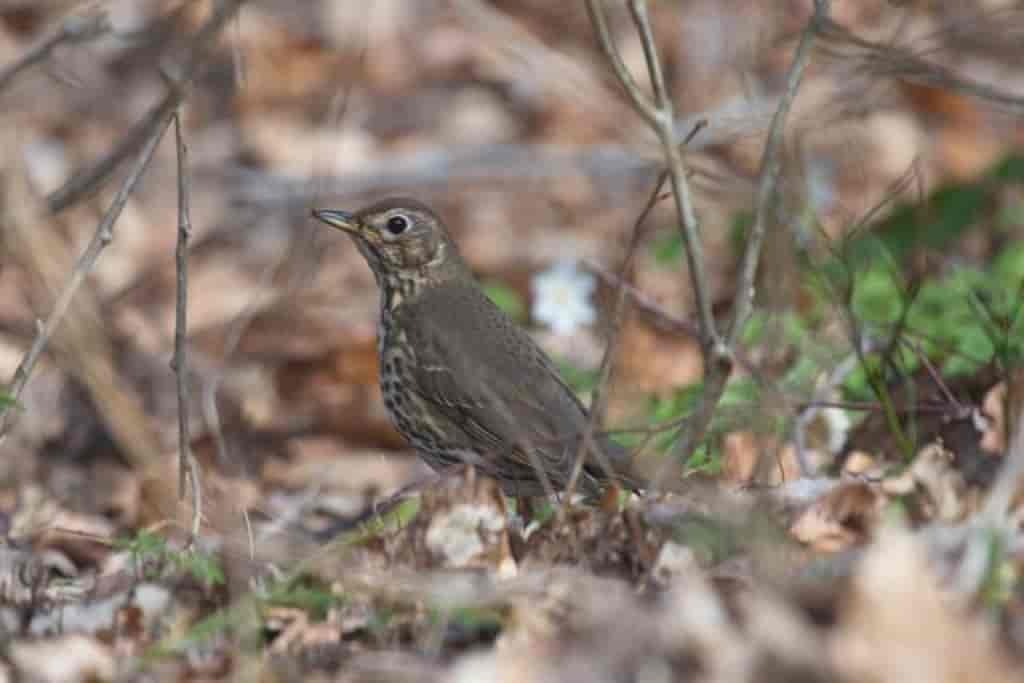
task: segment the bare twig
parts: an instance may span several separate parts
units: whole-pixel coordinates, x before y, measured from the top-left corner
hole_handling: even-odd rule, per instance
[[[705,262],[697,218],[692,202],[687,170],[682,158],[675,134],[673,103],[667,92],[644,0],[629,0],[630,11],[639,31],[656,98],[656,104],[660,113],[655,130],[663,147],[677,212],[680,220],[680,233],[684,243],[691,286],[697,308],[706,355],[717,356],[723,352],[712,310],[711,296],[707,290],[709,279],[705,270]]]
[[[65,17],[59,26],[30,47],[15,61],[0,69],[0,91],[11,84],[19,74],[37,64],[46,60],[59,45],[66,43],[78,43],[94,39],[111,29],[107,12],[94,7],[84,13],[76,13]]]
[[[607,270],[594,261],[586,260],[584,264],[585,268],[597,276],[611,287],[622,288],[638,309],[651,316],[655,325],[664,331],[683,334],[699,340],[700,334],[698,325],[691,321],[680,317],[669,311],[648,295],[623,279],[618,275]]]
[[[931,361],[920,344],[907,338],[903,343],[911,348],[944,398],[957,414],[963,414],[967,410],[960,400],[955,396],[949,386],[942,378],[938,370]]]
[[[846,63],[859,64],[869,75],[903,80],[907,82],[935,86],[987,102],[1008,112],[1019,115],[1024,109],[1024,98],[970,78],[958,76],[954,71],[929,61],[920,54],[904,48],[865,39],[829,19],[820,23],[820,29],[827,36],[825,53]]]
[[[677,452],[687,455],[704,439],[732,369],[735,343],[753,305],[753,288],[770,209],[773,205],[779,173],[778,148],[781,143],[783,124],[801,79],[813,39],[827,19],[830,3],[826,0],[815,0],[815,12],[802,36],[787,77],[787,85],[773,119],[762,159],[755,224],[744,252],[737,290],[738,300],[725,338],[720,337],[712,313],[704,256],[681,153],[675,142],[673,105],[666,87],[644,0],[628,0],[628,8],[641,40],[654,95],[653,102],[644,94],[628,71],[612,40],[601,0],[587,0],[587,7],[599,41],[636,110],[654,130],[661,142],[670,178],[686,254],[691,286],[697,308],[701,343],[704,361],[704,387],[690,425],[677,446]]]
[[[754,220],[745,246],[733,313],[727,339],[729,346],[733,345],[752,310],[754,295],[754,283],[760,259],[761,250],[770,215],[775,205],[780,167],[780,149],[782,142],[784,125],[802,78],[815,37],[827,20],[830,7],[830,0],[815,0],[814,12],[802,34],[787,76],[786,86],[772,121],[762,155],[758,181],[758,189]]]
[[[566,489],[566,495],[560,513],[565,514],[583,469],[586,453],[593,453],[598,466],[602,468],[609,479],[614,481],[617,475],[607,457],[595,443],[595,428],[603,422],[607,385],[610,379],[624,315],[627,296],[634,291],[628,283],[636,252],[642,236],[642,227],[655,205],[667,196],[661,193],[668,178],[668,171],[662,170],[642,210],[634,222],[630,235],[626,253],[619,276],[614,279],[616,290],[616,300],[611,319],[611,328],[599,371],[599,376],[592,399],[587,427],[578,446],[573,466]],[[706,125],[706,121],[698,121],[682,143],[687,143]]]
[[[611,317],[611,327],[599,371],[599,376],[591,402],[588,424],[578,447],[572,472],[566,490],[565,505],[568,505],[576,486],[587,452],[595,453],[601,467],[605,469],[610,479],[614,479],[616,474],[607,462],[607,458],[596,445],[594,439],[596,426],[602,423],[606,403],[607,387],[611,374],[616,350],[618,345],[627,297],[627,282],[633,267],[634,257],[641,238],[643,224],[658,201],[667,178],[667,172],[663,171],[659,177],[641,212],[633,224],[625,257],[619,274],[615,305]]]
[[[180,500],[185,496],[186,479],[191,481],[193,513],[190,545],[199,533],[202,514],[201,499],[201,483],[199,479],[199,468],[191,451],[189,427],[189,393],[188,389],[189,369],[187,339],[187,265],[188,243],[192,230],[190,218],[188,152],[181,128],[181,110],[174,115],[178,173],[178,224],[175,257],[176,265],[176,310],[173,359],[171,364],[176,376],[179,435],[179,479],[178,494]]]
[[[188,376],[189,370],[187,340],[187,252],[191,229],[189,203],[188,151],[181,132],[181,111],[174,115],[178,173],[178,223],[175,258],[176,266],[176,292],[174,348],[172,367],[176,375],[179,431],[179,498],[185,496],[187,461],[191,457],[188,418]]]
[[[679,221],[679,227],[685,250],[691,287],[698,311],[701,344],[705,362],[705,374],[709,376],[714,373],[728,375],[720,368],[728,358],[728,350],[723,347],[714,321],[710,296],[707,290],[709,280],[705,271],[705,261],[686,171],[676,139],[674,121],[673,105],[666,88],[645,2],[641,0],[630,0],[628,6],[642,43],[654,95],[653,102],[644,94],[628,71],[611,37],[601,0],[587,0],[587,8],[602,48],[612,65],[620,83],[627,93],[635,108],[656,133],[662,146]],[[717,402],[716,398],[703,404],[707,419],[696,422],[684,438],[682,443],[686,453],[702,439],[713,408]]]
[[[640,35],[655,96],[656,113],[652,126],[662,145],[677,213],[680,220],[679,229],[684,244],[690,282],[698,312],[703,344],[707,353],[716,355],[722,351],[712,309],[711,297],[707,290],[709,280],[705,271],[705,261],[696,214],[693,206],[687,171],[676,138],[673,104],[666,87],[644,0],[630,0],[629,9]],[[633,102],[643,101],[645,97],[632,81],[624,81],[622,85],[628,89]],[[614,46],[601,41],[605,51],[615,51]],[[588,6],[593,6],[595,13],[598,3],[594,0],[588,0]]]
[[[659,127],[659,114],[653,105],[642,92],[626,66],[618,50],[610,33],[604,9],[601,5],[601,0],[587,0],[587,7],[591,22],[595,29],[600,44],[606,56],[610,61],[618,80],[625,90],[636,111],[640,114],[651,127],[655,129]],[[648,51],[645,45],[645,56]]]
[[[761,162],[754,222],[745,247],[736,289],[736,301],[727,331],[724,350],[731,354],[753,306],[755,280],[770,212],[774,210],[780,166],[779,157],[785,121],[800,83],[814,39],[827,19],[830,6],[829,0],[815,0],[815,9],[802,34],[787,75],[786,86],[770,127]],[[679,446],[679,452],[689,454],[704,437],[715,409],[725,389],[732,363],[715,361],[728,361],[726,357],[712,358],[710,367],[706,366],[704,387],[696,413],[694,426],[685,435]]]
[[[235,13],[244,0],[223,0],[217,4],[206,22],[197,33],[190,52],[176,77],[167,79],[167,91],[164,96],[118,143],[109,154],[91,167],[76,174],[46,198],[51,211],[58,212],[66,208],[83,196],[91,192],[105,180],[123,160],[131,156],[152,134],[153,130],[164,125],[171,115],[177,110],[205,61],[216,38],[225,24]]]
[[[32,344],[15,371],[8,393],[15,401],[20,397],[38,360],[67,311],[75,294],[95,265],[102,252],[113,240],[113,228],[133,189],[148,165],[171,120],[169,115],[162,125],[152,131],[134,165],[115,196],[110,207],[102,218],[92,238],[75,265],[70,277],[57,298],[52,311],[45,322],[37,322],[38,329]],[[8,425],[10,403],[0,408],[0,440],[5,435]]]
[[[629,280],[642,234],[642,227],[659,199],[668,175],[663,170],[641,212],[633,224],[626,254],[619,275],[615,304],[612,314],[612,324],[607,345],[603,356],[597,385],[591,403],[590,413],[592,425],[602,423],[606,400],[606,385],[610,377],[615,350],[620,336],[622,320],[625,314],[625,306],[629,292],[627,284]]]

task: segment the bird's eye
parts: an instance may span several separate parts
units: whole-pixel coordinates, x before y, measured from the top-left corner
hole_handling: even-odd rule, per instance
[[[409,226],[409,219],[403,215],[395,215],[388,219],[386,226],[387,230],[393,235],[401,235]]]

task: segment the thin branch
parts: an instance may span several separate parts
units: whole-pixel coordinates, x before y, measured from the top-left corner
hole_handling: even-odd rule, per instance
[[[984,101],[1017,115],[1024,111],[1024,98],[970,78],[960,76],[950,69],[923,58],[928,53],[916,52],[892,45],[869,41],[830,20],[821,23],[821,30],[828,36],[824,44],[827,56],[862,68],[871,76],[903,80],[907,82],[934,86]]]
[[[779,153],[785,120],[800,84],[814,38],[827,20],[830,7],[830,0],[815,0],[815,9],[802,34],[787,75],[786,86],[771,124],[762,158],[754,223],[745,247],[736,292],[737,299],[721,352],[705,354],[705,382],[699,405],[695,411],[693,427],[687,431],[678,447],[678,453],[689,454],[704,439],[715,409],[725,389],[731,369],[731,357],[743,325],[752,311],[754,296],[754,285],[770,212],[774,207],[780,168]]]
[[[103,217],[89,243],[76,263],[69,279],[57,298],[52,311],[45,322],[37,322],[38,329],[32,344],[15,371],[8,393],[15,400],[19,399],[38,360],[50,339],[65,315],[75,294],[94,267],[100,255],[113,239],[113,228],[131,193],[150,161],[171,120],[169,115],[160,127],[153,131]],[[6,404],[0,410],[0,440],[5,435],[8,425],[11,404]]]
[[[953,393],[949,386],[942,378],[938,370],[928,357],[924,350],[920,344],[910,339],[904,339],[902,343],[911,348],[935,385],[948,403],[954,410],[958,414],[964,414],[968,410],[962,403]]]
[[[91,192],[111,174],[123,160],[129,157],[151,136],[154,129],[161,127],[178,108],[186,96],[192,82],[197,76],[207,57],[216,38],[225,24],[235,13],[244,0],[221,0],[217,5],[206,22],[197,33],[191,50],[180,70],[173,78],[167,78],[167,91],[164,96],[120,141],[108,155],[89,168],[74,175],[63,185],[48,196],[47,201],[50,210],[55,213],[68,207],[83,196]]]
[[[629,10],[640,37],[656,100],[653,107],[626,69],[609,33],[601,0],[587,0],[588,11],[602,49],[611,62],[619,79],[637,110],[658,136],[666,162],[687,261],[690,284],[698,312],[701,345],[704,359],[705,390],[697,418],[680,443],[682,452],[688,453],[702,440],[710,422],[710,417],[721,395],[731,367],[730,355],[719,336],[713,314],[703,251],[686,170],[679,147],[676,143],[673,106],[665,85],[658,54],[644,0],[629,0]]]
[[[755,294],[755,283],[768,223],[776,205],[778,184],[781,167],[781,150],[785,122],[801,82],[815,38],[827,21],[830,8],[830,0],[815,0],[814,12],[802,33],[786,78],[786,84],[771,123],[762,155],[754,220],[744,248],[736,290],[736,299],[726,335],[727,349],[734,349],[743,327],[752,312]],[[713,382],[707,382],[698,413],[698,424],[702,421],[710,422],[711,414],[725,389],[729,372],[712,372]],[[795,422],[796,449],[797,461],[803,476],[810,476],[810,465],[805,456],[803,428],[817,411],[812,409],[803,413]],[[684,439],[682,452],[687,453],[698,444],[689,435]]]
[[[635,108],[657,134],[665,156],[686,254],[691,286],[697,308],[704,367],[704,387],[690,426],[677,446],[677,452],[687,455],[704,439],[733,367],[734,347],[743,323],[749,316],[753,303],[753,284],[759,262],[769,211],[776,192],[779,172],[778,149],[781,143],[783,124],[801,79],[811,43],[827,19],[830,3],[826,0],[815,0],[815,12],[805,29],[788,73],[786,89],[774,116],[762,160],[755,225],[745,250],[739,278],[738,299],[725,340],[720,337],[714,320],[699,230],[681,152],[675,142],[673,103],[666,88],[645,0],[628,0],[628,7],[639,34],[655,97],[653,105],[642,92],[626,68],[611,38],[601,0],[587,0],[587,9],[601,46]]]
[[[614,66],[622,84],[641,113],[655,131],[662,145],[668,170],[686,256],[691,285],[698,310],[700,337],[704,359],[705,389],[698,416],[680,443],[680,452],[688,455],[702,439],[710,422],[710,417],[723,390],[728,371],[722,368],[718,358],[723,351],[718,337],[707,287],[708,280],[704,268],[704,256],[682,156],[675,142],[673,106],[663,80],[659,59],[646,9],[646,3],[641,0],[630,0],[629,6],[631,15],[639,33],[657,101],[657,113],[647,116],[639,103],[647,102],[635,83],[621,65],[621,57],[610,40],[602,8],[597,0],[588,0],[588,8],[602,47]],[[707,392],[708,387],[713,388],[713,394]]]
[[[655,103],[662,115],[671,114],[671,101],[665,84],[660,60],[657,54],[654,38],[647,11],[646,1],[642,0],[629,0],[628,7],[632,18],[640,34],[641,42],[655,98]]]
[[[600,45],[611,63],[617,78],[627,93],[634,108],[645,120],[651,127],[657,129],[659,125],[659,115],[654,105],[642,92],[627,68],[611,36],[604,11],[600,0],[587,0],[586,4],[591,22],[596,31]]]
[[[626,253],[619,276],[614,279],[616,290],[616,300],[611,319],[611,329],[600,367],[599,376],[591,403],[587,427],[578,446],[573,467],[566,488],[566,495],[560,513],[565,514],[583,468],[586,454],[593,453],[598,466],[602,468],[609,479],[614,481],[617,476],[607,457],[595,444],[595,428],[603,422],[607,387],[611,374],[624,316],[627,297],[634,291],[628,283],[642,235],[642,228],[656,204],[668,196],[662,192],[669,172],[662,170],[642,210],[635,220],[630,235]],[[706,124],[706,120],[699,120],[681,144],[687,144]],[[634,485],[642,482],[634,481]]]
[[[618,278],[615,304],[611,318],[611,327],[599,371],[599,376],[591,402],[587,427],[577,449],[574,465],[566,490],[563,511],[566,510],[576,486],[587,452],[596,453],[599,461],[608,459],[597,447],[594,440],[596,426],[602,423],[606,404],[607,387],[611,374],[624,316],[628,292],[627,285],[633,266],[635,254],[639,245],[643,225],[652,210],[659,200],[668,174],[664,170],[659,177],[641,212],[633,224],[625,257]],[[614,480],[616,473],[606,461],[597,463],[607,471],[609,478]]]
[[[602,360],[597,387],[592,398],[590,412],[592,422],[591,427],[602,422],[606,401],[606,385],[611,374],[615,350],[620,337],[622,322],[624,316],[628,292],[627,284],[631,273],[642,234],[642,227],[659,199],[668,174],[662,172],[643,208],[633,225],[626,253],[619,276],[619,285],[616,292],[616,299],[612,317],[612,324],[607,345]]]
[[[187,341],[187,251],[191,230],[189,203],[188,151],[181,132],[181,111],[174,115],[178,173],[178,223],[175,258],[176,262],[176,309],[174,343],[174,355],[172,361],[172,368],[176,374],[179,432],[179,498],[184,497],[186,481],[186,461],[191,457],[188,418],[188,375],[189,371]]]
[[[110,24],[107,12],[93,8],[89,11],[65,17],[59,26],[30,47],[15,61],[0,69],[0,90],[4,89],[14,81],[18,75],[35,65],[46,60],[57,47],[64,43],[79,43],[94,39],[110,30]]]
[[[180,109],[174,116],[178,179],[178,220],[175,256],[176,268],[176,291],[174,353],[171,365],[176,377],[179,436],[179,482],[178,491],[179,499],[184,498],[187,479],[191,481],[193,511],[191,544],[198,535],[202,516],[201,497],[201,485],[198,465],[191,451],[191,443],[189,431],[189,364],[187,340],[187,265],[188,243],[192,230],[189,207],[190,185],[187,147],[182,134],[181,113]]]
[[[782,144],[784,125],[802,78],[815,37],[828,19],[830,0],[815,0],[814,13],[803,31],[787,76],[786,85],[772,121],[763,152],[758,180],[758,189],[754,220],[745,247],[737,290],[737,299],[728,333],[727,344],[733,345],[752,310],[754,297],[754,285],[770,214],[775,204],[780,168],[780,148]]]
[[[655,90],[659,95],[658,105],[659,115],[656,119],[655,131],[660,139],[668,169],[677,212],[680,220],[680,232],[684,243],[691,286],[698,312],[705,355],[717,355],[721,352],[720,341],[713,314],[711,297],[707,290],[710,279],[705,272],[705,261],[700,234],[699,225],[693,205],[687,170],[676,140],[673,105],[662,78],[660,63],[644,0],[630,0],[630,12],[637,26],[644,48],[645,57],[655,62],[648,64]]]
[[[699,341],[700,335],[699,325],[676,315],[669,311],[651,297],[617,275],[610,272],[594,261],[584,260],[584,267],[597,276],[611,287],[622,287],[637,308],[641,311],[651,316],[656,327],[668,332],[687,335]]]

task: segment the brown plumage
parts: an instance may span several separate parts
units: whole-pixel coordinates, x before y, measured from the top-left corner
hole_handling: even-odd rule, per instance
[[[382,391],[387,409],[398,430],[434,469],[467,462],[501,482],[506,492],[515,495],[537,495],[544,492],[537,469],[542,468],[554,490],[562,490],[568,484],[579,442],[588,426],[588,413],[536,342],[485,296],[439,218],[425,205],[412,199],[388,199],[352,213],[335,210],[314,210],[314,217],[350,234],[374,273],[380,290],[379,349]],[[588,454],[578,489],[593,494],[609,471],[599,463],[604,459],[627,486],[637,485],[629,476],[629,456],[623,448],[599,436],[596,441],[603,458]]]

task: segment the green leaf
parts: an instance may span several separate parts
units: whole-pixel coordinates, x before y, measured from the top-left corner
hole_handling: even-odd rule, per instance
[[[114,540],[114,547],[120,550],[126,551],[133,555],[136,560],[147,559],[162,556],[168,551],[164,538],[152,532],[145,530],[141,530],[132,537],[119,538]]]
[[[680,263],[683,255],[683,245],[680,233],[674,229],[670,230],[666,229],[655,236],[650,246],[650,251],[656,263],[663,267],[675,267]]]
[[[874,268],[857,274],[855,278],[852,305],[853,313],[857,319],[876,324],[886,324],[895,322],[903,309],[904,294],[893,273],[889,269]]]
[[[205,586],[223,585],[225,581],[225,576],[217,557],[208,552],[196,549],[193,549],[174,554],[174,560],[179,567],[190,574],[199,582]]]
[[[743,377],[738,379],[730,380],[727,384],[720,403],[724,407],[736,407],[756,403],[760,392],[757,384],[751,377]]]
[[[329,608],[343,602],[343,597],[333,592],[328,585],[310,576],[304,575],[289,581],[285,581],[272,588],[266,597],[266,602],[272,605],[292,607],[304,610],[315,620],[321,620],[326,617]]]
[[[769,312],[759,310],[755,310],[748,318],[742,327],[740,334],[740,343],[745,346],[750,346],[759,342],[763,339],[768,323]]]
[[[1021,288],[1024,283],[1024,242],[1017,241],[1008,244],[995,256],[992,266],[993,274],[1001,286],[1013,292]]]
[[[995,180],[1007,183],[1015,183],[1020,184],[1024,183],[1024,154],[1018,153],[1012,153],[996,165],[988,175]]]

